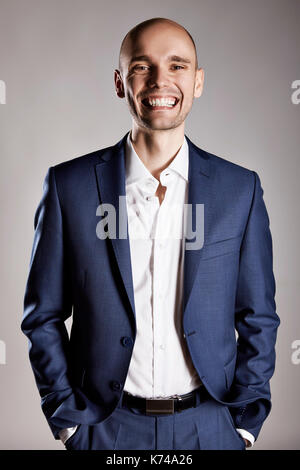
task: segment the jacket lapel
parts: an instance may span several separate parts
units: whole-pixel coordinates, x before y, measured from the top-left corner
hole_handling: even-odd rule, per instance
[[[130,304],[133,314],[135,315],[134,296],[131,263],[130,248],[128,232],[128,228],[126,225],[126,238],[119,238],[119,221],[121,216],[123,217],[122,222],[127,224],[127,215],[126,204],[120,216],[119,200],[119,196],[126,196],[125,181],[125,144],[128,132],[115,146],[111,147],[101,155],[101,160],[96,166],[96,174],[99,193],[100,204],[110,204],[115,208],[116,214],[116,238],[110,238],[109,241],[111,242],[117,263]]]
[[[195,215],[196,209],[196,204],[204,204],[204,244],[210,231],[211,219],[211,206],[212,202],[211,191],[211,173],[210,162],[208,154],[193,144],[187,136],[186,137],[189,147],[189,168],[188,177],[189,181],[188,192],[188,204],[192,206],[193,232],[195,229],[195,223],[196,219]],[[190,249],[185,249],[184,266],[184,274],[183,311],[184,314],[191,294],[191,293],[202,253],[201,249],[192,250]],[[198,228],[202,230],[203,226]]]

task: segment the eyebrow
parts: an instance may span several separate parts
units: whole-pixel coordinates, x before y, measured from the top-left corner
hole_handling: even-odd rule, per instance
[[[185,58],[175,55],[170,55],[172,56],[168,56],[167,58],[169,62],[179,62],[189,64],[191,64],[191,62],[189,59]],[[150,62],[151,60],[149,56],[147,55],[142,55],[138,56],[135,56],[131,59],[130,64],[131,64],[134,62],[141,61],[145,61]]]

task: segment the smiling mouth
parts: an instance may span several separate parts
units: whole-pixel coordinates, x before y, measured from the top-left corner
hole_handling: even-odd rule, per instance
[[[144,107],[150,110],[169,110],[175,108],[180,100],[178,98],[174,98],[173,100],[166,100],[168,101],[162,100],[150,100],[150,102],[148,98],[142,99],[142,103]],[[171,102],[175,99],[174,103]]]

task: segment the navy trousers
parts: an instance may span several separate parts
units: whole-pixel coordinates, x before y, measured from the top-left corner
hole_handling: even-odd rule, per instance
[[[110,417],[96,425],[79,425],[75,433],[65,442],[66,450],[228,450],[245,450],[245,442],[236,430],[228,407],[217,402],[211,396],[201,403],[198,393],[196,406],[170,415],[146,415],[143,411],[133,408],[128,408],[121,405],[121,401]]]

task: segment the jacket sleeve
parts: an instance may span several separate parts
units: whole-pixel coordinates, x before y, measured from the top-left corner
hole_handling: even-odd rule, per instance
[[[48,419],[58,406],[73,393],[68,377],[69,336],[64,322],[72,314],[72,299],[68,264],[65,258],[62,215],[55,180],[54,168],[50,167],[44,180],[43,195],[35,213],[34,224],[35,231],[29,270],[24,299],[24,311],[21,328],[29,340],[29,356],[36,382],[42,401],[42,408]],[[60,428],[49,423],[55,437],[58,438],[58,432]],[[71,426],[75,423],[62,423],[62,428],[66,424]]]
[[[242,428],[253,434],[256,440],[265,419],[271,410],[270,380],[274,372],[275,364],[275,344],[280,320],[276,312],[275,293],[276,289],[273,268],[272,240],[269,225],[269,219],[263,197],[263,191],[258,174],[253,170],[254,180],[254,189],[251,207],[241,247],[240,256],[239,276],[236,295],[235,314],[235,326],[238,334],[237,347],[237,358],[234,382],[259,393],[262,398],[243,407],[230,409],[237,428]]]

